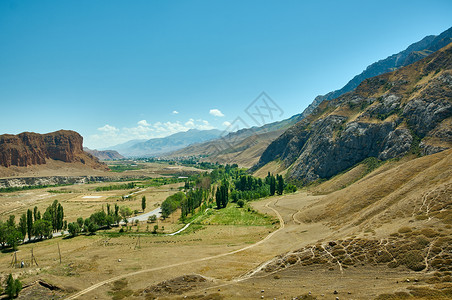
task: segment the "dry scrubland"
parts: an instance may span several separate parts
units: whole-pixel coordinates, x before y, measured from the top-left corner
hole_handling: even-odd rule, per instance
[[[224,210],[210,210],[200,217],[182,234],[174,236],[154,235],[146,231],[146,223],[134,226],[131,233],[124,235],[100,232],[92,236],[80,236],[70,239],[56,238],[38,243],[19,246],[18,259],[29,260],[32,247],[40,266],[21,269],[9,269],[12,253],[0,253],[0,274],[12,272],[26,284],[41,280],[56,287],[52,290],[37,284],[25,289],[20,297],[24,299],[50,299],[52,294],[55,298],[84,299],[245,299],[291,299],[295,297],[309,299],[450,299],[452,295],[452,212],[452,150],[418,158],[412,157],[387,162],[369,173],[361,164],[325,182],[290,195],[272,197],[249,203],[250,212],[247,207],[240,209],[231,204]],[[74,193],[50,194],[46,189],[2,194],[1,217],[12,212],[18,215],[27,207],[36,201],[41,209],[56,199],[63,202],[68,220],[72,220],[72,212],[86,216],[108,202],[128,191],[95,192],[88,190],[96,185],[60,187],[67,190],[74,189]],[[149,188],[143,192],[148,200],[148,210],[178,189],[177,185]],[[163,225],[166,231],[173,231],[183,226],[176,222],[177,216],[168,218]],[[137,194],[137,200],[125,203],[133,209],[139,209],[141,194]],[[82,199],[83,195],[95,194],[103,195],[98,199]],[[58,245],[63,255],[59,264]]]

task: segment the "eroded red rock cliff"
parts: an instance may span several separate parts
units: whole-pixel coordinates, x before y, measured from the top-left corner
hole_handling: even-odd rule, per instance
[[[20,166],[24,167],[28,166],[45,164],[47,159],[50,159],[73,163],[79,162],[90,166],[97,169],[107,169],[106,165],[99,162],[97,158],[83,151],[83,137],[75,131],[63,130],[58,131],[46,134],[39,134],[31,132],[24,132],[17,135],[6,134],[0,136],[0,166],[8,167],[13,166]]]

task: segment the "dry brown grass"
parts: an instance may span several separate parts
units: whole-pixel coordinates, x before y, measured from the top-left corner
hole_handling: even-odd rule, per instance
[[[0,193],[0,218],[4,220],[11,214],[15,215],[17,221],[22,213],[26,213],[27,209],[32,209],[36,205],[42,214],[48,206],[56,199],[63,204],[65,216],[69,223],[74,221],[79,217],[87,218],[93,213],[102,209],[106,210],[106,205],[110,204],[112,208],[116,204],[120,206],[128,206],[133,210],[137,210],[141,212],[141,197],[146,195],[147,203],[147,207],[146,211],[152,210],[165,200],[170,195],[178,191],[178,188],[184,184],[180,183],[157,187],[150,187],[128,199],[122,201],[121,197],[128,194],[134,190],[119,190],[99,192],[95,191],[96,187],[109,185],[113,183],[98,183],[94,184],[77,185],[65,187],[48,188],[9,193]],[[48,190],[62,190],[71,191],[71,193],[49,193]],[[83,198],[87,196],[98,196],[101,198]]]
[[[18,259],[29,260],[30,250],[33,248],[41,267],[12,271],[27,283],[39,278],[60,286],[68,293],[86,288],[100,281],[124,274],[161,267],[158,271],[147,272],[129,277],[126,285],[123,281],[102,286],[80,298],[85,299],[135,298],[140,299],[152,298],[154,293],[140,294],[145,288],[188,274],[199,274],[209,279],[205,290],[196,287],[183,293],[180,297],[208,299],[208,295],[235,299],[276,298],[305,295],[312,290],[312,296],[320,298],[321,293],[333,298],[333,291],[338,289],[340,298],[346,298],[350,290],[352,298],[361,299],[402,290],[411,296],[422,299],[424,290],[407,289],[416,278],[424,286],[435,291],[445,292],[451,279],[452,253],[451,226],[446,224],[450,214],[451,162],[452,150],[414,160],[410,157],[387,163],[358,181],[341,190],[322,196],[312,196],[303,191],[281,197],[275,197],[249,203],[255,209],[264,213],[274,214],[273,208],[281,214],[285,227],[257,246],[241,252],[204,261],[198,259],[226,253],[249,246],[269,235],[274,228],[259,226],[204,225],[199,230],[178,236],[156,236],[145,232],[145,224],[140,224],[140,247],[136,247],[138,239],[135,225],[131,234],[121,235],[98,234],[94,236],[81,236],[71,239],[57,239],[19,246]],[[110,192],[101,192],[105,197],[98,201],[84,201],[81,197],[94,191],[80,190],[70,194],[58,194],[33,200],[43,207],[56,197],[68,205],[68,213],[82,211],[84,215],[100,207],[108,201],[117,201],[107,197]],[[32,198],[18,193],[8,199],[10,208],[15,205],[18,215]],[[322,185],[332,189],[359,176],[358,169]],[[149,208],[165,193],[156,188],[146,190]],[[230,282],[271,260],[262,272],[246,280]],[[0,253],[0,273],[9,272],[10,253]],[[58,242],[62,252],[63,264],[59,264],[57,250]],[[129,205],[139,207],[141,195]],[[174,294],[154,294],[160,297],[176,298]],[[411,283],[402,283],[407,277]],[[117,197],[116,191],[109,197]]]
[[[349,171],[338,175],[329,180],[309,189],[313,194],[323,195],[328,194],[346,187],[357,180],[363,177],[366,172],[366,167],[364,164],[360,164],[353,168]]]
[[[272,161],[257,170],[257,171],[252,175],[257,177],[264,178],[268,175],[268,171],[269,172],[273,174],[279,174],[284,176],[287,172],[287,170],[282,164],[280,161]]]
[[[382,170],[378,169],[352,185],[346,188],[333,193],[328,196],[329,203],[320,218],[338,226],[352,221],[355,225],[362,224],[370,224],[374,227],[379,226],[394,219],[408,218],[427,213],[431,215],[434,211],[433,207],[438,204],[435,200],[425,202],[425,198],[436,190],[442,191],[446,188],[450,194],[449,185],[452,181],[452,149],[437,154],[406,161],[396,162],[389,165],[383,165]],[[317,210],[315,206],[310,211]]]

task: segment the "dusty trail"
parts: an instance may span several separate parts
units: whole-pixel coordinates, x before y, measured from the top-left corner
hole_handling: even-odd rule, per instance
[[[285,226],[284,220],[278,211],[272,207],[269,206],[272,201],[275,200],[271,200],[264,206],[275,212],[280,222],[280,227],[276,230],[267,235],[265,238],[253,244],[237,250],[230,252],[202,258],[169,265],[146,269],[141,270],[129,273],[116,276],[93,285],[66,298],[66,300],[70,300],[75,299],[96,289],[106,284],[125,278],[149,272],[157,271],[170,268],[202,262],[223,257],[235,254],[252,248],[262,244],[271,239],[273,235],[282,230]]]

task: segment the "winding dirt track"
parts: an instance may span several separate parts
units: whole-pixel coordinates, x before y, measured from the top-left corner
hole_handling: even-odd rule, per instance
[[[162,270],[165,269],[201,262],[219,258],[235,254],[252,248],[264,243],[268,240],[275,234],[284,228],[285,224],[283,219],[279,212],[275,209],[269,206],[271,202],[276,200],[271,200],[264,206],[274,211],[278,218],[280,223],[280,227],[276,230],[267,235],[265,238],[253,244],[237,250],[230,252],[207,257],[164,266],[146,269],[125,274],[120,275],[97,283],[66,298],[66,300],[70,300],[75,299],[96,289],[106,284],[125,278],[133,276],[144,273]]]

